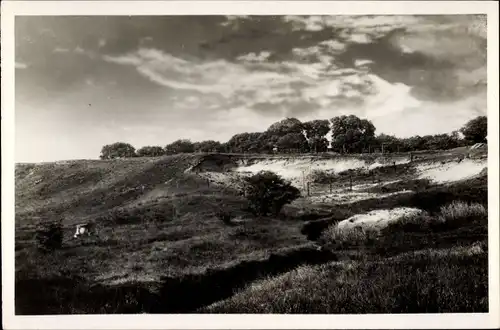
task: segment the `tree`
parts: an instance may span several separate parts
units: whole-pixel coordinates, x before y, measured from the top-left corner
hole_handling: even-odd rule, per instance
[[[331,119],[332,125],[332,147],[338,151],[351,153],[354,152],[361,152],[374,142],[375,127],[370,121],[363,119],[363,120],[354,115],[335,117]]]
[[[403,151],[407,152],[408,151],[412,151],[423,150],[424,148],[425,143],[424,139],[420,136],[417,136],[419,135],[407,138],[401,140],[402,144]]]
[[[382,133],[375,138],[375,142],[374,145],[385,152],[396,152],[401,149],[403,145],[402,140],[401,140],[394,136],[385,134]]]
[[[162,147],[158,146],[146,146],[137,150],[137,156],[142,157],[156,157],[164,155],[165,153]]]
[[[487,132],[487,116],[480,116],[471,120],[464,125],[461,130],[464,136],[465,140],[469,141],[472,143],[482,143],[486,142]]]
[[[209,140],[205,140],[207,141],[195,142],[194,145],[194,151],[197,152],[220,152],[221,150],[221,143],[217,141]]]
[[[295,118],[286,118],[282,120],[271,125],[267,130],[267,132],[272,133],[275,135],[283,136],[289,133],[301,133],[304,129],[303,125],[300,120],[299,120]]]
[[[181,153],[190,153],[194,152],[194,144],[188,139],[179,139],[167,145],[164,149],[165,153],[169,155]]]
[[[127,143],[121,142],[117,142],[112,144],[103,146],[101,151],[100,158],[103,159],[126,158],[135,156],[135,148],[131,145]]]
[[[245,194],[249,202],[249,206],[252,212],[257,215],[264,216],[271,214],[276,215],[280,212],[284,205],[289,204],[300,196],[300,191],[275,173],[268,171],[262,171],[245,179],[246,183]]]
[[[326,138],[326,136],[330,130],[330,124],[328,120],[312,120],[303,124],[306,134],[308,141],[309,146],[311,151],[318,152],[323,152],[327,150],[328,146],[328,141]]]
[[[301,133],[289,133],[279,138],[276,144],[279,149],[282,150],[295,151],[302,152],[307,151],[307,141],[303,134]]]
[[[261,149],[260,142],[260,138],[263,133],[257,132],[252,133],[242,133],[234,135],[226,144],[226,148],[230,150],[227,151],[239,153],[246,152],[257,152]]]

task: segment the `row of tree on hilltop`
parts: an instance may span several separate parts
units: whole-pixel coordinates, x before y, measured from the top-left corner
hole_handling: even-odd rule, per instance
[[[299,153],[313,153],[330,151],[342,153],[361,153],[381,151],[388,152],[407,152],[423,150],[444,150],[477,143],[486,142],[487,130],[487,118],[483,116],[476,117],[468,122],[459,130],[450,133],[402,138],[384,134],[375,135],[376,128],[371,121],[359,118],[353,115],[345,115],[326,120],[314,120],[306,122],[302,122],[295,118],[287,118],[273,124],[264,132],[253,132],[236,134],[224,143],[211,140],[196,142],[186,139],[177,140],[163,147],[159,146],[146,146],[136,150],[132,145],[122,142],[113,143],[102,147],[100,158],[104,159],[138,157],[152,157],[182,153],[209,152],[236,153],[271,153],[275,151],[282,153],[290,152]],[[331,138],[331,145],[327,138],[329,134]]]

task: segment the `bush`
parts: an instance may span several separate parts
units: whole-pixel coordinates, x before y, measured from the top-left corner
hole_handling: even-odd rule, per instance
[[[162,147],[158,146],[146,146],[141,148],[136,152],[138,157],[156,157],[164,155],[165,152],[164,151]]]
[[[103,146],[101,150],[100,158],[103,159],[128,158],[136,156],[135,152],[135,148],[131,145],[127,143],[121,142],[117,142],[112,144]]]
[[[331,183],[337,177],[335,173],[330,172],[323,170],[314,170],[310,173],[309,177],[310,179],[313,183],[324,184]]]
[[[249,202],[250,211],[257,215],[265,216],[271,214],[276,215],[280,212],[284,205],[289,204],[300,196],[300,191],[275,173],[268,171],[262,171],[254,175],[245,179],[247,184],[245,188],[246,196]]]
[[[231,225],[232,224],[231,219],[231,213],[227,211],[221,209],[221,210],[216,211],[215,216],[225,224],[227,225]]]
[[[53,223],[43,226],[36,230],[36,237],[37,245],[39,249],[45,252],[49,252],[58,249],[62,247],[63,234],[62,225],[59,223]]]

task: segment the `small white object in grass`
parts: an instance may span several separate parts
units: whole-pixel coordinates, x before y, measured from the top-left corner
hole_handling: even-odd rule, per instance
[[[73,237],[76,238],[80,236],[85,235],[89,236],[92,234],[93,230],[93,225],[89,223],[84,223],[82,224],[77,224],[76,227],[76,231]]]

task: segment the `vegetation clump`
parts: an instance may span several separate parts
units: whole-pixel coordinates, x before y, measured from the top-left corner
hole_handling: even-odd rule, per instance
[[[268,171],[262,171],[245,179],[246,183],[245,194],[249,202],[249,209],[255,214],[260,216],[275,215],[279,214],[284,205],[288,204],[300,197],[300,191],[275,173]]]
[[[51,223],[49,224],[40,226],[36,231],[35,235],[38,249],[44,252],[49,252],[53,251],[62,247],[63,237],[63,231],[61,223]]]

